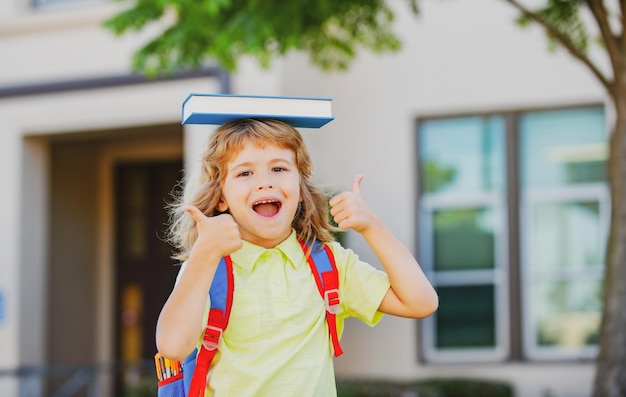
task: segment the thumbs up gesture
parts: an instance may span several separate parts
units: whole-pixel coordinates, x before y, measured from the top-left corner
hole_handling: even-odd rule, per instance
[[[360,233],[364,233],[369,227],[378,222],[378,218],[365,202],[361,193],[361,183],[363,179],[363,175],[357,175],[352,181],[350,191],[343,192],[333,197],[329,202],[331,208],[330,212],[334,219],[340,229],[345,230],[351,228]]]
[[[198,236],[191,250],[190,256],[198,256],[203,257],[212,255],[220,257],[228,255],[240,248],[243,244],[240,235],[239,228],[233,217],[229,214],[222,214],[211,217],[206,217],[196,206],[188,206],[183,208],[193,217]]]

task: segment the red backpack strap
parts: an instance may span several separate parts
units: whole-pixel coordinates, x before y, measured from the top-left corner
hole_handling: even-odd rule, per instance
[[[335,358],[343,354],[338,335],[336,317],[340,305],[339,284],[339,276],[338,272],[332,251],[327,244],[316,242],[311,249],[303,242],[300,242],[308,263],[314,276],[320,294],[324,300],[326,309],[326,318],[333,347]]]
[[[220,262],[217,269],[209,292],[211,305],[203,338],[202,344],[197,355],[195,368],[189,389],[188,397],[199,397],[204,396],[208,372],[220,342],[222,335],[228,324],[232,305],[234,288],[234,281],[231,256],[225,256]]]

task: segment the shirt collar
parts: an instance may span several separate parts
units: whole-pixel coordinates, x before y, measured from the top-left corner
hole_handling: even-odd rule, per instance
[[[254,244],[244,240],[241,248],[231,254],[231,257],[233,264],[251,273],[260,256],[264,253],[271,250]],[[288,238],[287,238],[273,249],[280,251],[294,269],[306,263],[305,262],[304,254],[300,244],[297,238],[296,232],[292,228],[292,231]]]

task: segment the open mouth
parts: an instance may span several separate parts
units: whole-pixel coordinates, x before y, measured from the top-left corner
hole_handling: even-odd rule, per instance
[[[261,200],[253,204],[253,210],[260,215],[264,217],[271,217],[275,215],[279,212],[282,205],[281,201],[275,200]]]

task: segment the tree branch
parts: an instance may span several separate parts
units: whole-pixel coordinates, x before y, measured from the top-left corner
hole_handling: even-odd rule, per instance
[[[619,4],[620,16],[620,20],[622,24],[622,30],[620,34],[621,40],[622,49],[624,48],[623,47],[626,42],[626,0],[620,0]]]
[[[587,2],[600,30],[602,37],[605,43],[615,78],[617,78],[619,71],[619,61],[621,57],[621,49],[615,36],[612,31],[609,23],[607,11],[602,0],[588,0]]]
[[[518,0],[505,0],[527,17],[531,20],[540,25],[566,49],[572,56],[580,61],[590,69],[590,70],[607,90],[609,94],[613,97],[615,96],[614,87],[614,83],[608,79],[592,61],[582,52],[575,46],[571,40],[552,25],[542,19],[539,15],[523,6]]]

